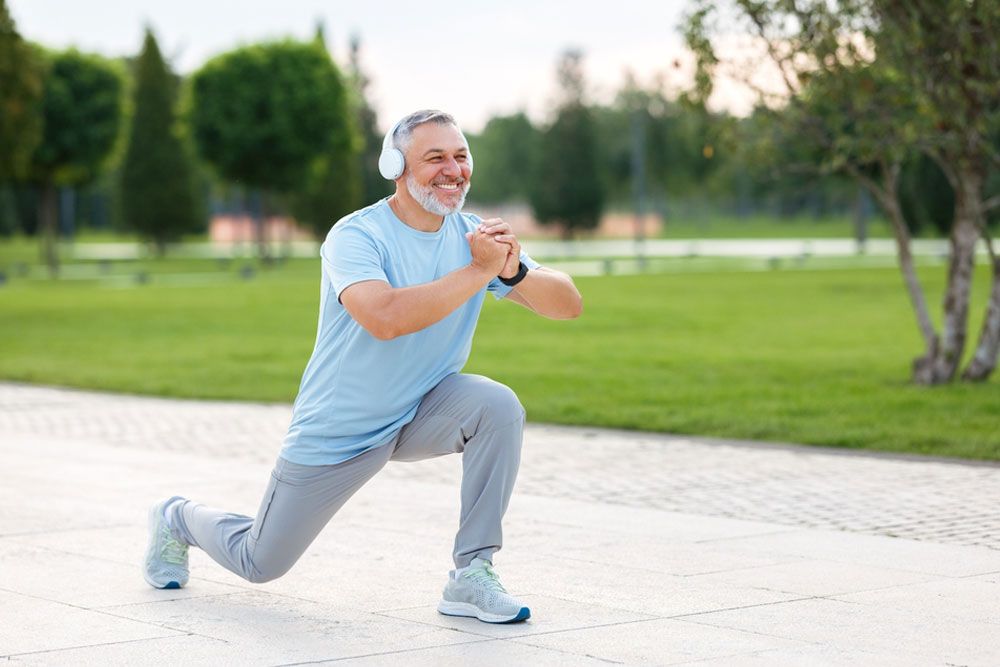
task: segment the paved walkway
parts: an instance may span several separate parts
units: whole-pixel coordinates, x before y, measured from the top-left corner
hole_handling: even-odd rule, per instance
[[[244,513],[254,512],[289,417],[289,406],[167,400],[0,384],[0,449],[6,470],[0,500],[0,659],[37,664],[290,664],[324,662],[370,665],[809,664],[1000,665],[1000,467],[847,453],[831,450],[532,425],[528,428],[522,468],[497,564],[510,589],[530,602],[535,616],[526,625],[498,626],[440,616],[433,610],[446,573],[457,511],[458,457],[389,466],[347,505],[288,576],[266,585],[249,585],[193,551],[191,584],[182,591],[156,591],[145,586],[138,571],[145,540],[145,508],[158,498],[175,492]]]

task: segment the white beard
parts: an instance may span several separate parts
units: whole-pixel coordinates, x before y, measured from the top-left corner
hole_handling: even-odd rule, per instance
[[[462,209],[470,184],[467,179],[461,185],[461,198],[452,208],[441,203],[434,195],[433,186],[421,187],[410,172],[406,178],[407,189],[410,194],[424,210],[434,215],[445,216],[455,213]]]

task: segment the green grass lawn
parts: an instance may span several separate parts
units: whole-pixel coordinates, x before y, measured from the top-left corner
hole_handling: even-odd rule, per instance
[[[910,361],[922,346],[896,269],[857,269],[679,273],[577,279],[585,300],[585,316],[572,322],[550,322],[509,303],[486,302],[468,371],[487,374],[514,387],[533,421],[592,425],[1000,460],[1000,382],[921,389],[908,383]],[[319,267],[314,260],[297,260],[243,281],[235,264],[223,270],[213,262],[191,260],[182,266],[215,278],[185,283],[184,274],[154,273],[150,284],[136,285],[125,274],[120,282],[12,280],[0,288],[0,377],[13,380],[172,396],[292,401],[315,336]],[[933,266],[922,270],[932,305],[939,303],[944,269]],[[973,339],[978,332],[986,284],[979,280],[969,331]]]

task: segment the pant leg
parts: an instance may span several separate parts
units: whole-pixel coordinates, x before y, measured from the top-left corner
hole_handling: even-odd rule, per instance
[[[480,375],[456,374],[444,379],[423,398],[413,421],[401,430],[391,459],[395,461],[414,461],[462,451],[463,475],[461,489],[461,509],[459,527],[455,540],[453,555],[457,568],[467,566],[475,556],[489,560],[502,546],[502,518],[508,506],[519,467],[525,412],[513,391],[501,384]]]
[[[278,578],[289,570],[332,517],[357,490],[385,465],[393,449],[390,444],[366,452],[340,464],[324,466],[305,466],[278,459],[265,492],[256,518],[226,512],[187,500],[170,506],[170,521],[177,539],[202,549],[219,564],[250,582],[261,583]]]

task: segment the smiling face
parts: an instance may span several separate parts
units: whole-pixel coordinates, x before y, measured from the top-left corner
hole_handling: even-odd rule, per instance
[[[431,122],[420,125],[413,129],[410,142],[405,152],[406,168],[404,175],[408,192],[424,210],[435,215],[444,216],[456,212],[462,208],[470,185],[472,166],[468,145],[460,130],[454,124],[440,124]]]

